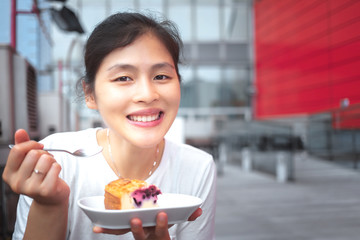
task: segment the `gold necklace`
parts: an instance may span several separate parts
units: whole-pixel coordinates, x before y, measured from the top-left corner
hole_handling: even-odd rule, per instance
[[[115,164],[112,154],[111,146],[110,142],[109,133],[109,127],[107,130],[107,138],[108,150],[110,158],[112,162],[114,168],[115,168],[117,176],[120,178],[121,177],[119,172]],[[154,163],[153,161],[152,167],[149,172],[148,175],[149,178],[153,173],[153,171],[155,167],[157,164],[157,160],[159,152],[159,144],[158,144],[156,149]]]

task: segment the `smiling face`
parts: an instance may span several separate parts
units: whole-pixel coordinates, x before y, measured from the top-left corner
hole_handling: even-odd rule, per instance
[[[103,120],[112,130],[117,136],[131,144],[140,147],[153,147],[161,141],[173,122],[176,116],[180,102],[180,84],[173,60],[165,46],[154,35],[148,34],[144,34],[129,45],[125,47],[116,49],[106,56],[102,62],[97,72],[95,79],[95,92],[87,96],[86,103],[89,108],[98,110],[102,116]]]

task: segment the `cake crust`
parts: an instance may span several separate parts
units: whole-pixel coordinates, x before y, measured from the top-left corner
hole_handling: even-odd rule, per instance
[[[104,198],[105,209],[113,209],[117,210],[124,209],[128,209],[145,207],[143,203],[146,202],[151,202],[147,204],[146,203],[146,207],[157,207],[157,195],[162,193],[155,185],[150,185],[144,181],[135,179],[127,179],[121,178],[111,182],[105,186],[105,200]]]

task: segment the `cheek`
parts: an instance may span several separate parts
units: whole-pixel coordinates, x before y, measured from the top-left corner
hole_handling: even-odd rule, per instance
[[[172,102],[170,103],[174,104],[179,105],[180,103],[181,96],[180,85],[175,85],[173,86],[169,89],[166,91],[167,99],[170,99],[168,100]]]
[[[123,108],[126,103],[126,96],[113,88],[108,88],[106,89],[102,88],[98,88],[96,92],[96,97],[97,103],[99,110],[106,111],[113,111],[117,109]]]
[[[181,98],[180,93],[176,92],[168,92],[167,95],[168,95],[167,97],[167,101],[169,105],[171,105],[172,110],[176,110],[177,111],[179,107]]]
[[[181,95],[180,92],[176,94],[174,94],[174,101],[177,106],[178,107],[179,107],[181,99]]]

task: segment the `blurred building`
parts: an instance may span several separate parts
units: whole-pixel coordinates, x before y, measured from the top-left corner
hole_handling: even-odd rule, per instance
[[[1,92],[3,105],[1,111],[0,138],[2,143],[10,142],[13,138],[14,130],[18,128],[24,128],[28,130],[33,138],[39,138],[38,94],[51,88],[52,80],[52,73],[50,67],[52,63],[51,53],[52,41],[50,27],[50,18],[49,14],[36,12],[32,1],[19,1],[16,7],[16,11],[12,12],[12,1],[2,1],[0,4],[0,22],[1,65],[0,67],[2,75],[1,80]],[[39,7],[42,7],[39,0]]]
[[[360,155],[360,71],[358,67],[360,59],[360,2],[356,0],[310,0],[304,1],[282,0],[66,0],[62,1],[36,0],[17,0],[16,48],[11,48],[11,4],[16,0],[2,0],[0,4],[0,64],[1,80],[0,153],[2,164],[6,159],[7,144],[13,142],[12,136],[16,128],[32,128],[32,137],[38,139],[54,132],[75,130],[104,125],[96,111],[88,110],[82,102],[76,101],[75,83],[84,73],[82,61],[84,44],[91,30],[106,17],[118,11],[139,11],[166,17],[177,24],[184,42],[184,64],[179,67],[182,78],[182,98],[178,117],[170,133],[182,141],[192,144],[211,152],[220,166],[227,161],[243,161],[249,152],[266,153],[270,151],[292,152],[306,149],[308,153],[352,167],[358,167]],[[84,33],[61,29],[51,16],[52,8],[59,11],[65,6],[72,9],[82,25]],[[33,93],[24,106],[21,101],[27,93]]]
[[[332,160],[347,163],[354,167],[358,167],[360,147],[360,71],[358,67],[360,63],[360,34],[357,30],[360,25],[360,2],[349,0],[340,1],[332,0],[293,1],[289,0],[274,1],[267,0],[259,0],[254,2],[256,65],[256,75],[255,84],[256,94],[254,98],[254,115],[257,120],[275,120],[287,123],[302,129],[308,152]]]
[[[103,125],[97,113],[87,109],[83,103],[76,101],[75,83],[84,73],[82,64],[83,46],[89,33],[105,17],[119,11],[139,11],[169,18],[177,24],[184,42],[184,64],[180,66],[182,77],[182,98],[177,122],[181,123],[182,133],[170,131],[181,136],[184,141],[211,151],[218,158],[218,145],[225,142],[230,154],[227,159],[238,158],[237,150],[245,146],[257,149],[277,148],[276,145],[291,146],[298,142],[312,153],[332,158],[339,154],[347,155],[357,163],[358,150],[360,143],[358,131],[359,107],[357,59],[358,35],[356,30],[359,17],[357,1],[313,0],[304,2],[260,0],[145,0],[123,1],[70,0],[64,1],[25,0],[17,2],[17,42],[16,53],[35,69],[37,96],[36,120],[37,128],[33,136],[40,139],[53,132],[74,130]],[[65,7],[73,9],[85,32],[64,31],[51,19],[51,12]],[[1,29],[0,42],[6,45],[11,42],[11,0],[1,2]],[[13,124],[8,127],[2,119],[2,129],[11,137],[18,125]]]

